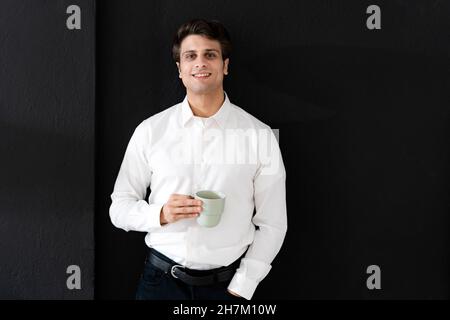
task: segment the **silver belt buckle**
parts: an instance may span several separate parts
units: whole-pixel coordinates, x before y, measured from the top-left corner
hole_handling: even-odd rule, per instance
[[[180,265],[175,265],[171,267],[171,271],[170,272],[172,276],[173,277],[178,279],[178,278],[175,274],[174,272],[176,268],[185,268],[184,266]]]

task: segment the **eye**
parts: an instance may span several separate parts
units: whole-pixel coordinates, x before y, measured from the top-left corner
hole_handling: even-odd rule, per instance
[[[213,58],[216,57],[216,54],[212,52],[210,52],[205,55],[209,58]]]
[[[191,53],[186,55],[185,54],[185,58],[189,60],[195,58],[195,54]]]

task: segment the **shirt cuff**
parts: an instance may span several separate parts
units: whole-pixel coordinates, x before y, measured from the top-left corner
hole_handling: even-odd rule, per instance
[[[247,278],[243,274],[236,272],[229,285],[228,284],[228,289],[248,300],[250,300],[252,297],[259,283],[252,279]]]
[[[149,208],[148,223],[149,228],[160,228],[161,226],[160,215],[162,208],[165,205],[161,204],[149,204]]]

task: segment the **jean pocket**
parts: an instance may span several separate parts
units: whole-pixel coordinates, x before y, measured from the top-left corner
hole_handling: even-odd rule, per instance
[[[147,262],[145,266],[144,271],[142,275],[142,279],[145,284],[150,285],[159,285],[165,275],[165,273],[154,266],[148,262]]]

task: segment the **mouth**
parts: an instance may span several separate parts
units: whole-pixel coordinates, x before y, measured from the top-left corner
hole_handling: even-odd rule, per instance
[[[199,73],[191,75],[195,78],[200,79],[205,79],[210,77],[211,75],[211,73]]]

